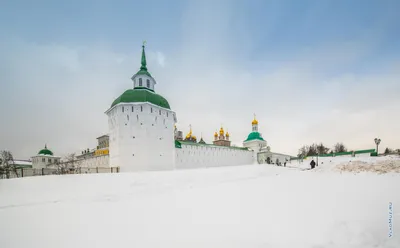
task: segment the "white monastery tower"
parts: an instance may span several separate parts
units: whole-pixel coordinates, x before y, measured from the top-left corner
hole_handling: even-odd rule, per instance
[[[140,70],[131,78],[133,82],[133,89],[128,89],[112,103],[111,107],[105,112],[108,116],[109,128],[109,133],[110,167],[119,166],[121,172],[160,170],[169,170],[174,169],[175,157],[174,126],[176,122],[176,114],[170,108],[168,101],[161,96],[155,93],[155,86],[156,82],[147,69],[146,63],[145,48],[143,43]]]
[[[253,163],[258,163],[257,159],[257,155],[261,150],[267,146],[267,142],[263,139],[262,134],[258,132],[258,122],[254,114],[254,118],[252,122],[252,132],[248,135],[247,139],[243,142],[243,146],[249,148],[254,151],[253,152]]]

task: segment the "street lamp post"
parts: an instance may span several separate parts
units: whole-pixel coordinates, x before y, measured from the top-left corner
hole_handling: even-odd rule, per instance
[[[381,141],[381,139],[377,138],[374,139],[376,146],[376,150],[378,156],[378,147]]]

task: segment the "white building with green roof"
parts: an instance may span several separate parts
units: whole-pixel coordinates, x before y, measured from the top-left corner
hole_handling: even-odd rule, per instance
[[[155,92],[156,81],[147,70],[145,48],[143,44],[142,49],[141,67],[139,71],[132,76],[133,88],[127,90],[113,102],[109,109],[105,112],[108,116],[109,128],[109,160],[110,166],[120,166],[121,172],[128,171],[167,170],[174,169],[175,161],[174,126],[176,122],[176,114],[171,109],[167,100],[163,97]]]
[[[59,160],[62,159],[58,156],[54,156],[53,152],[49,149],[48,150],[47,145],[45,145],[45,147],[38,152],[38,154],[32,157],[32,168],[37,169],[47,168],[49,165],[54,164],[61,161]]]

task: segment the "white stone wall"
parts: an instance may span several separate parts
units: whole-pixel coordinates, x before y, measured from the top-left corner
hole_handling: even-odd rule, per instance
[[[262,148],[266,147],[267,143],[266,141],[258,140],[251,140],[249,141],[243,142],[243,146],[248,148],[252,150],[253,152],[253,159],[252,163],[259,163],[257,160],[257,155],[261,150]]]
[[[55,163],[56,160],[60,161],[60,157],[53,156],[47,155],[38,155],[32,157],[32,168],[36,169],[47,168],[47,165],[54,163]]]
[[[277,160],[281,163],[283,164],[286,160],[287,163],[290,162],[290,155],[280,154],[281,153],[265,152],[261,152],[259,153],[258,154],[258,163],[263,164],[267,163],[267,159],[270,158],[271,163],[276,164]]]
[[[91,168],[102,167],[102,168],[106,167],[110,167],[109,156],[110,155],[98,155],[100,156],[95,156],[88,158],[79,160],[79,167]]]
[[[241,165],[251,164],[254,159],[254,155],[253,151],[246,150],[229,147],[206,145],[202,145],[194,144],[195,145],[181,143],[182,148],[176,148],[175,153],[175,159],[176,163],[175,168],[178,169],[201,168],[208,167],[226,166]]]
[[[109,117],[109,139],[110,160],[109,165],[112,167],[120,167],[121,172],[136,171],[163,170],[170,170],[174,168],[175,153],[174,138],[174,125],[176,122],[175,112],[146,102],[147,103],[121,103],[115,106],[106,112]]]
[[[363,153],[359,154],[355,154],[355,157],[370,157],[371,156],[370,153]]]

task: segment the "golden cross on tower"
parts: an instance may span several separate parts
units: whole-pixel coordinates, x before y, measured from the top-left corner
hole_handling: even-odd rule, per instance
[[[143,46],[145,46],[147,42],[144,40],[143,42]]]
[[[256,119],[256,114],[254,112],[254,119]]]
[[[192,131],[192,127],[190,123],[189,128],[190,126],[190,133]]]

